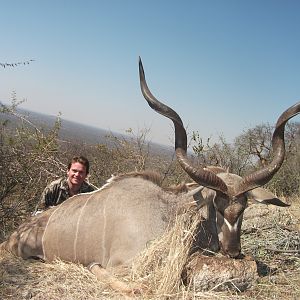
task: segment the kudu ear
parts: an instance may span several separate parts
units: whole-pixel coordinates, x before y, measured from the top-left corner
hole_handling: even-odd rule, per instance
[[[204,188],[203,186],[199,186],[189,191],[187,194],[188,197],[193,197],[194,201],[196,202],[198,207],[202,207],[207,204],[202,194],[202,192]]]
[[[287,207],[291,205],[285,203],[278,198],[272,193],[263,188],[259,187],[247,192],[247,197],[253,199],[258,202],[262,204],[266,204],[266,205],[270,204],[283,207]]]
[[[187,194],[188,196],[193,197],[194,200],[199,208],[201,208],[208,204],[210,201],[216,197],[216,193],[214,190],[208,189],[203,186],[198,186],[198,187],[194,189],[189,191]]]

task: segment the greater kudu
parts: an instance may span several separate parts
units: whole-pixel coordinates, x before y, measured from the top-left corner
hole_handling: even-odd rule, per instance
[[[218,241],[205,246],[214,251],[221,249],[223,253],[233,258],[238,257],[241,251],[240,240],[240,233],[243,214],[249,197],[253,198],[262,203],[283,206],[287,206],[271,193],[260,187],[269,181],[282,165],[285,156],[284,131],[285,125],[288,120],[298,114],[300,110],[300,102],[286,110],[278,119],[274,133],[272,142],[274,158],[269,165],[243,178],[225,171],[220,168],[194,168],[187,157],[187,135],[179,115],[173,110],[156,99],[151,93],[147,86],[141,59],[139,65],[140,82],[143,95],[152,109],[172,120],[175,127],[175,149],[178,161],[187,174],[200,186],[192,192],[184,192],[177,194],[165,189],[158,185],[153,174],[145,173],[134,173],[117,176],[101,189],[92,193],[77,195],[33,218],[19,227],[1,247],[14,253],[24,258],[35,257],[50,261],[56,258],[74,262],[79,262],[87,266],[95,263],[100,265],[104,268],[118,265],[129,264],[131,260],[145,248],[148,241],[159,238],[167,227],[173,221],[177,209],[183,203],[191,201],[198,201],[199,207],[207,205],[212,240]],[[198,240],[202,248],[201,235]]]

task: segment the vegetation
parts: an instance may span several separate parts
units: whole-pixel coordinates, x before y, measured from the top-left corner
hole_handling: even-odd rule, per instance
[[[221,166],[233,173],[243,176],[260,168],[268,164],[271,160],[273,156],[271,142],[274,127],[268,124],[262,124],[247,130],[237,137],[232,144],[226,142],[225,137],[219,136],[219,143],[211,144],[209,139],[204,143],[198,132],[194,132],[192,136],[192,148],[197,158],[199,163],[206,165],[216,165]],[[286,125],[285,134],[286,154],[284,163],[279,171],[267,185],[267,187],[280,196],[284,195],[286,196],[299,195],[300,191],[300,170],[299,166],[300,154],[300,124],[290,122]]]
[[[60,136],[61,120],[59,115],[51,127],[44,127],[30,121],[28,117],[19,113],[17,109],[21,102],[13,93],[11,105],[0,105],[0,192],[0,242],[6,238],[18,225],[31,215],[39,201],[39,197],[47,183],[65,174],[68,161],[74,155],[82,154],[88,157],[91,163],[91,173],[88,181],[99,187],[113,174],[146,169],[156,170],[164,175],[163,185],[177,184],[188,178],[171,155],[152,155],[151,145],[147,140],[148,129],[135,133],[131,130],[126,131],[128,137],[122,137],[111,134],[106,137],[106,143],[88,144],[83,141],[74,143]],[[271,190],[296,205],[296,209],[288,209],[268,212],[267,217],[260,217],[254,222],[253,217],[243,228],[243,249],[247,254],[255,256],[259,263],[260,278],[258,286],[239,296],[243,299],[276,299],[280,298],[295,299],[299,297],[300,270],[299,257],[299,214],[295,213],[299,209],[300,177],[300,125],[296,123],[289,123],[286,132],[286,158],[283,166],[268,185]],[[33,298],[42,299],[46,290],[51,295],[50,287],[54,286],[52,299],[92,299],[109,297],[106,289],[99,290],[92,276],[79,266],[58,262],[54,266],[49,264],[36,264],[32,265],[15,258],[5,257],[0,263],[3,269],[0,273],[4,280],[0,284],[0,298],[9,299],[9,293],[15,299]],[[216,144],[208,140],[204,142],[198,131],[192,134],[189,145],[194,164],[217,165],[227,168],[232,172],[242,176],[268,163],[272,157],[271,136],[274,128],[267,124],[262,124],[244,132],[230,144],[221,136]],[[237,292],[221,293],[208,292],[199,294],[199,299],[235,299]],[[177,292],[178,298],[190,299],[191,294]],[[15,282],[10,282],[9,272],[15,272]],[[19,121],[13,124],[8,116],[13,116]],[[291,290],[290,298],[284,295],[285,289]],[[50,279],[43,283],[37,274]],[[66,286],[61,286],[62,278],[68,282]],[[20,289],[21,276],[25,278]],[[61,298],[63,294],[68,294],[67,298]],[[1,298],[1,293],[6,296]]]

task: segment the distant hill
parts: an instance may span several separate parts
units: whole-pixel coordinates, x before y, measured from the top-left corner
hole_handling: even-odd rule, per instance
[[[59,133],[59,138],[66,141],[75,142],[79,141],[87,144],[109,144],[109,140],[106,136],[111,135],[121,138],[129,139],[129,137],[124,134],[122,134],[86,125],[71,121],[61,118],[61,127]],[[26,116],[27,119],[39,128],[46,130],[53,127],[55,123],[57,117],[45,114],[35,112],[23,109],[18,109],[16,113]],[[174,149],[171,147],[150,142],[150,150],[152,154],[163,155],[169,157],[173,155]],[[9,126],[13,127],[17,125],[20,120],[15,116],[8,114],[0,113],[0,121],[8,120],[10,122]]]

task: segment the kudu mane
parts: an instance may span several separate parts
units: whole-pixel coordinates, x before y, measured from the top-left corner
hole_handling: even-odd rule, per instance
[[[126,178],[140,178],[153,183],[159,187],[161,187],[163,191],[164,191],[177,195],[181,193],[184,193],[188,191],[188,185],[190,185],[183,182],[179,184],[175,185],[171,185],[165,188],[162,184],[164,179],[162,175],[155,171],[146,170],[148,171],[146,171],[135,171],[127,173],[124,173],[116,175],[112,175],[112,177],[107,180],[107,183],[100,189],[106,189],[112,187],[115,183],[120,181]]]

